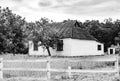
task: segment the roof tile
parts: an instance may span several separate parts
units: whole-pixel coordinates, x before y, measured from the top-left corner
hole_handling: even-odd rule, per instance
[[[77,39],[90,40],[98,40],[96,39],[85,30],[80,27],[79,23],[75,20],[70,20],[72,21],[68,21],[64,23],[55,23],[52,25],[52,29],[53,28],[57,31],[57,35],[58,33],[61,37],[62,38],[70,38]]]

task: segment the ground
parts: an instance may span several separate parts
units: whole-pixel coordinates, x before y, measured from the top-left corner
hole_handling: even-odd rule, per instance
[[[54,59],[61,58],[62,60],[57,61],[57,60],[51,63],[51,67],[53,68],[57,68],[58,70],[58,68],[67,69],[69,65],[71,65],[73,69],[110,69],[114,67],[109,68],[105,65],[111,66],[113,64],[105,63],[98,63],[86,62],[88,63],[83,62],[79,62],[73,63],[75,62],[69,62],[65,61],[65,59],[71,59],[75,60],[78,59],[76,60],[80,59],[80,61],[86,57],[64,57],[64,59],[63,61],[63,57],[51,57]],[[71,81],[102,81],[100,80],[105,81],[117,81],[117,78],[116,78],[114,73],[110,74],[104,74],[106,73],[102,74],[101,73],[93,74],[88,73],[74,74],[76,75],[71,78],[71,79],[66,76],[65,73],[64,73],[59,74],[63,76],[60,77],[56,76],[52,76],[56,78],[53,78],[53,81],[68,81],[66,80]],[[46,56],[31,56],[18,54],[14,56],[13,54],[7,54],[5,55],[0,55],[1,58],[3,58],[3,60],[19,60],[34,59],[46,59]],[[42,80],[33,79],[35,80],[30,80],[27,78],[19,78],[21,77],[13,78],[9,78],[12,77],[17,76],[16,73],[9,71],[4,71],[4,77],[5,77],[4,81],[40,81]],[[34,67],[32,66],[39,68],[41,68],[41,66],[44,67],[44,64],[41,65],[41,63],[39,64],[30,64],[26,65],[25,63],[10,63],[12,64],[8,63],[4,63],[4,67],[3,65],[4,68],[11,67],[23,67],[24,65],[24,68],[31,67],[31,66]],[[27,73],[32,75],[29,76],[35,76],[33,75],[37,76],[33,73]],[[58,75],[58,73],[56,74],[57,73],[53,73],[53,75]],[[24,76],[23,74],[19,73],[20,76],[20,74]],[[99,56],[94,56],[95,58]],[[90,57],[89,59],[91,59]]]

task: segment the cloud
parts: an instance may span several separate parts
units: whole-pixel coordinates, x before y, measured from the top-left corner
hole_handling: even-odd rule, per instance
[[[103,13],[107,14],[108,12],[112,12],[116,13],[119,9],[120,7],[118,3],[120,2],[120,1],[116,0],[50,0],[52,1],[48,0],[46,0],[42,3],[43,4],[38,6],[42,7],[43,10],[46,11],[44,10],[51,12],[59,12],[67,14],[80,15],[93,15]]]
[[[14,0],[12,1],[18,2],[22,2],[24,0]]]
[[[47,5],[47,7],[52,5],[51,1],[45,0],[43,1],[41,1],[38,3],[40,7],[41,6],[46,7]]]
[[[63,3],[63,5],[57,5],[53,7],[53,8],[57,9],[62,10],[65,12],[75,14],[73,13],[78,14],[76,13],[81,14],[79,13],[84,14],[85,14],[89,13],[90,14],[89,12],[96,12],[96,10],[99,11],[100,9],[100,12],[105,9],[109,10],[110,12],[112,7],[115,9],[119,8],[119,5],[117,1],[113,0],[79,0],[75,1],[75,0],[73,1],[75,2],[70,4],[70,2],[66,4],[66,2],[64,2],[69,0],[65,0]],[[105,12],[104,10],[103,12]]]
[[[5,7],[10,7],[10,9],[14,10],[12,11],[27,18],[27,20],[33,20],[33,21],[39,18],[40,20],[40,17],[47,17],[51,18],[55,20],[60,20],[70,18],[74,19],[78,18],[76,19],[80,19],[83,18],[81,19],[100,18],[98,19],[103,18],[110,17],[119,18],[120,18],[119,13],[120,15],[120,5],[119,7],[120,0],[0,0],[0,5],[4,6]]]
[[[60,4],[52,7],[51,10],[53,7],[53,9],[61,11],[63,13],[69,14],[76,15],[79,17],[80,16],[84,16],[99,17],[114,17],[115,15],[120,16],[117,14],[120,14],[120,8],[119,3],[120,1],[118,0],[79,0],[75,1],[75,0],[74,1],[71,5],[70,2],[66,4],[66,3],[65,1],[61,3],[61,6]]]

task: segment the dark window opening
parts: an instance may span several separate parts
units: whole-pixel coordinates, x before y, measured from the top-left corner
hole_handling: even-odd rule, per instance
[[[57,43],[57,51],[63,51],[63,40],[59,40]]]
[[[98,45],[98,50],[101,50],[101,45]]]
[[[113,54],[113,49],[110,49],[110,54]]]
[[[34,45],[34,51],[38,51],[38,42],[35,42]]]

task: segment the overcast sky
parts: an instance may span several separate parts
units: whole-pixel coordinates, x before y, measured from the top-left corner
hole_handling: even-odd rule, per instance
[[[15,13],[22,16],[23,17],[25,17],[27,21],[34,21],[38,20],[42,17],[46,17],[53,20],[54,21],[61,21],[69,18],[70,19],[76,19],[81,21],[88,20],[97,19],[102,21],[103,19],[111,17],[111,18],[116,19],[120,19],[120,0],[0,0],[0,5],[3,7],[10,7],[11,10]]]

